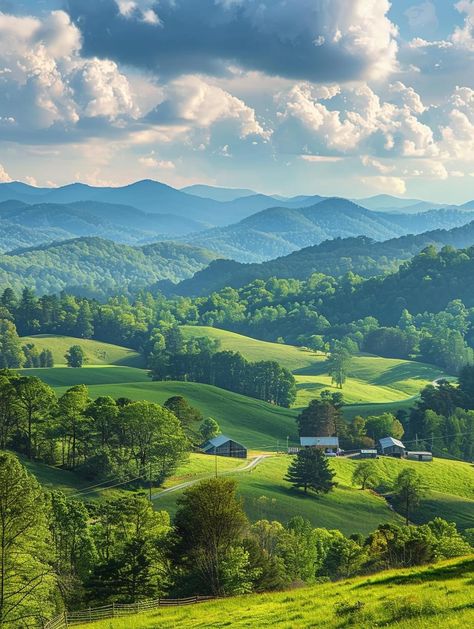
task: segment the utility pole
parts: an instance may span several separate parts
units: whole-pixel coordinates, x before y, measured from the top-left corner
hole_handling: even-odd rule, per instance
[[[287,449],[287,453],[288,453],[289,447],[289,436],[287,436],[286,441],[287,448],[285,449]]]
[[[215,446],[215,476],[217,479],[218,475],[218,458],[217,449]]]

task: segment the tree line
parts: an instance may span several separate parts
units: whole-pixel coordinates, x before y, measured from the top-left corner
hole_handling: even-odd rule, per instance
[[[0,577],[3,586],[0,591],[0,622],[4,627],[38,626],[65,608],[71,610],[118,602],[129,603],[151,598],[211,594],[219,596],[287,589],[298,584],[312,584],[321,579],[339,580],[359,574],[371,574],[387,568],[410,567],[471,553],[474,530],[468,530],[462,536],[453,525],[439,518],[419,527],[384,524],[367,537],[358,534],[347,537],[339,531],[313,527],[310,522],[297,515],[286,524],[264,519],[251,524],[244,513],[234,480],[223,478],[205,480],[187,489],[179,500],[176,514],[172,522],[167,512],[154,510],[152,504],[141,494],[130,494],[97,503],[87,503],[58,491],[49,492],[43,489],[12,454],[1,453],[0,459]]]
[[[290,407],[296,398],[296,382],[291,372],[274,361],[249,362],[239,352],[227,351],[219,351],[219,342],[205,337],[185,340],[179,327],[164,327],[161,332],[155,333],[151,341],[152,346],[148,361],[154,380],[177,380],[197,382],[208,384],[284,407]]]
[[[193,444],[193,435],[186,435],[187,425],[184,418],[182,422],[168,407],[148,402],[104,396],[91,400],[86,385],[78,385],[71,387],[58,397],[52,388],[37,377],[22,376],[12,371],[2,370],[0,374],[0,449],[12,449],[29,458],[74,471],[89,480],[113,481],[135,485],[160,485],[186,457]],[[194,425],[193,434],[198,432],[200,426]],[[196,422],[203,418],[195,413]]]

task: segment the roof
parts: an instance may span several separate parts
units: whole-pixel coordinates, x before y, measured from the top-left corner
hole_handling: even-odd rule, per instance
[[[380,445],[383,450],[387,449],[394,446],[402,448],[402,449],[406,449],[403,443],[399,440],[392,437],[387,437],[379,440]]]
[[[300,442],[301,446],[308,447],[314,446],[333,447],[339,447],[339,441],[338,437],[300,437]]]
[[[228,437],[224,435],[220,435],[208,441],[202,446],[202,450],[206,451],[212,448],[217,448],[221,446],[230,441],[232,441],[243,448],[245,448],[243,445]]]

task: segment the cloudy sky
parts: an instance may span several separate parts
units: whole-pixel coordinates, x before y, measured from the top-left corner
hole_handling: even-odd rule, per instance
[[[264,192],[285,194],[316,193],[356,197],[382,192],[445,202],[460,202],[474,198],[474,0],[395,0],[392,7],[388,0],[0,0],[0,181],[20,180],[39,185],[60,185],[77,180],[96,185],[119,185],[150,177],[178,187],[198,182],[218,185],[250,187]]]

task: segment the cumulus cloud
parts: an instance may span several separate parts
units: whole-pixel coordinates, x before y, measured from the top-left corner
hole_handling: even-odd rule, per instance
[[[307,148],[307,153],[319,154],[325,150],[333,154],[351,154],[363,152],[370,155],[413,157],[425,157],[437,155],[438,151],[432,129],[420,120],[419,115],[426,110],[417,92],[399,82],[390,87],[388,100],[383,100],[366,84],[334,91],[322,102],[314,92],[310,84],[297,84],[288,91],[280,94],[277,98],[281,111],[281,127],[275,135],[283,144],[290,138],[293,143],[292,150],[299,151],[295,143]],[[290,128],[285,132],[287,124]]]
[[[7,183],[12,181],[12,179],[6,171],[2,164],[0,164],[0,183]]]
[[[389,0],[296,0],[220,0],[162,0],[153,2],[125,0],[97,0],[93,3],[69,0],[67,8],[83,34],[85,54],[110,58],[154,71],[162,77],[199,73],[221,75],[229,71],[229,65],[235,65],[246,70],[258,70],[267,74],[313,81],[342,81],[387,75],[396,64],[397,46],[397,29],[387,16],[390,6]],[[152,17],[150,11],[156,16],[156,22],[145,17]]]
[[[127,79],[119,70],[115,62],[93,58],[87,60],[81,59],[81,36],[79,30],[72,23],[68,15],[62,11],[54,11],[43,19],[0,14],[0,115],[0,123],[4,137],[14,138],[34,131],[72,128],[83,119],[101,117],[112,121],[121,116],[129,117],[137,114]]]
[[[363,183],[375,190],[382,191],[387,194],[394,194],[396,195],[405,194],[407,188],[405,182],[402,178],[398,177],[376,176],[371,177],[366,177],[362,179]]]
[[[196,76],[187,76],[168,83],[165,92],[165,100],[156,108],[147,115],[146,121],[160,125],[180,125],[204,128],[208,128],[220,120],[234,120],[239,128],[239,133],[242,138],[255,134],[267,139],[271,136],[269,131],[265,130],[257,120],[255,111],[239,99],[219,87],[208,83]]]

